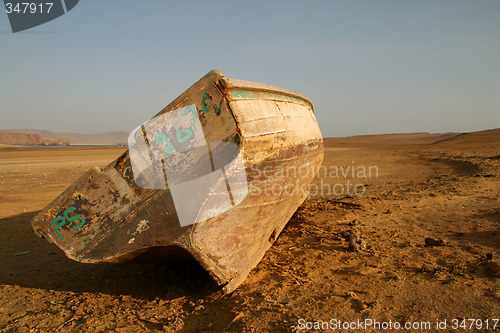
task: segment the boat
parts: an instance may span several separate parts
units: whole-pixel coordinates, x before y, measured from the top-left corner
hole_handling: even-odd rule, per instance
[[[133,130],[128,139],[129,149],[103,169],[97,167],[90,169],[31,220],[36,234],[59,247],[68,258],[84,263],[115,263],[196,259],[226,293],[231,292],[241,284],[275,241],[296,210],[309,195],[308,188],[323,160],[323,141],[311,101],[302,94],[268,85],[228,78],[220,71],[214,70],[204,76],[156,115]]]

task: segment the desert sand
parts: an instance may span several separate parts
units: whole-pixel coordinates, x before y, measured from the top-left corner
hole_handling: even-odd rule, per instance
[[[393,136],[380,142],[376,140],[326,140],[324,166],[311,187],[311,194],[294,215],[269,251],[243,284],[231,294],[224,296],[210,277],[195,261],[172,264],[144,264],[100,265],[82,264],[68,260],[58,248],[35,235],[30,226],[31,218],[90,167],[104,166],[120,155],[126,148],[0,149],[0,332],[201,332],[297,332],[306,327],[344,322],[350,323],[369,320],[392,325],[410,323],[416,331],[456,332],[469,330],[471,323],[475,331],[491,331],[500,329],[500,265],[500,133],[492,131],[440,137],[410,145]],[[352,327],[346,331],[386,331],[369,326]]]

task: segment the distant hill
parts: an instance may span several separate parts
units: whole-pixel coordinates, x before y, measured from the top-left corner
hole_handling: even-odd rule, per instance
[[[466,144],[467,145],[474,143],[491,144],[500,147],[500,128],[496,128],[498,129],[493,129],[466,133],[462,133],[454,137],[442,140],[435,142],[435,144],[440,145],[453,145],[458,146]]]
[[[494,128],[496,129],[491,129],[485,130],[474,132],[469,132],[472,133],[500,133],[500,128]]]
[[[129,133],[125,132],[113,132],[93,134],[71,133],[72,132],[56,133],[47,130],[31,129],[10,129],[8,130],[0,130],[0,132],[9,133],[34,134],[47,138],[68,140],[71,145],[127,145],[128,137]]]
[[[387,134],[363,135],[344,137],[340,137],[324,138],[324,145],[336,145],[341,144],[346,145],[350,144],[385,145],[403,145],[426,144],[430,144],[452,138],[461,134],[456,132],[444,133],[433,133],[422,132],[418,133],[409,133]]]
[[[11,145],[34,146],[65,146],[70,145],[68,141],[64,139],[58,139],[54,138],[44,137],[38,134],[30,134],[10,132],[8,133],[0,132],[0,144]]]

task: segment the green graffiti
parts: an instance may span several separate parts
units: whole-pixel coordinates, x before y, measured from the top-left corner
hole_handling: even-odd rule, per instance
[[[64,239],[62,235],[59,230],[62,226],[66,224],[65,218],[61,216],[57,216],[55,219],[54,218],[50,224],[51,225],[55,225],[53,224],[57,223],[60,219],[61,221],[62,222],[54,226],[54,228],[56,232],[62,240],[63,239]]]
[[[209,77],[215,74],[223,75],[221,74],[223,73],[219,73],[221,72],[217,70],[213,70],[211,71],[205,75],[202,79],[208,78]]]
[[[72,206],[65,210],[65,211],[63,215],[67,221],[67,222],[71,222],[76,220],[80,220],[82,222],[78,225],[76,225],[72,227],[75,231],[80,229],[85,223],[87,221],[81,217],[77,215],[72,217],[68,217],[68,213],[72,211],[76,210],[76,207]]]
[[[72,222],[76,220],[80,220],[82,222],[78,225],[73,226],[73,230],[77,230],[81,228],[85,223],[85,219],[77,215],[70,217],[69,218],[68,214],[73,211],[76,210],[76,207],[72,206],[68,208],[63,212],[63,216],[58,216],[51,221],[50,225],[53,225],[55,230],[58,235],[62,240],[64,239],[59,229],[67,223],[65,222]],[[60,224],[56,224],[59,220]]]
[[[191,105],[185,109],[182,113],[182,115],[187,115],[190,111],[193,119],[193,132],[196,132],[197,130],[196,123],[197,115],[197,111],[195,106],[193,105]]]
[[[295,96],[291,96],[273,92],[257,91],[240,91],[237,90],[228,92],[235,98],[250,99],[260,98],[258,99],[268,99],[278,101],[288,102],[292,102],[304,105],[311,105],[310,102],[302,98]]]
[[[183,110],[181,114],[182,116],[186,116],[190,113],[193,120],[192,124],[192,128],[180,129],[176,129],[176,138],[178,143],[182,143],[186,141],[191,138],[198,129],[196,126],[196,122],[198,118],[198,114],[195,105],[190,105]],[[164,134],[161,131],[156,134],[155,139],[157,143],[166,153],[170,155],[174,152],[176,148]],[[210,98],[208,95],[205,97]],[[210,106],[207,107],[210,108]]]
[[[253,98],[257,97],[256,93],[247,91],[231,91],[231,93],[234,97],[241,98]]]
[[[188,139],[193,135],[193,132],[189,129],[181,129],[176,131],[176,136],[179,143],[183,143],[184,142]],[[184,137],[181,137],[181,134],[182,132],[186,134]]]
[[[202,101],[202,114],[206,114],[204,113],[210,110],[210,104],[209,106],[206,102],[207,98],[209,100],[211,100],[211,97],[206,93],[204,93]]]
[[[167,145],[162,149],[168,154],[172,154],[175,148],[165,136],[162,132],[158,132],[156,136],[156,141],[161,147],[164,143],[165,144]]]
[[[212,97],[211,97],[206,93],[203,94],[202,103],[202,115],[203,115],[208,111],[211,109],[210,105],[206,103],[206,100],[212,100]],[[217,115],[220,115],[221,111],[221,107],[216,104],[214,104],[213,107],[214,110]],[[222,104],[222,101],[221,102]]]
[[[220,115],[221,111],[221,110],[220,106],[218,109],[216,103],[213,107],[217,115]]]

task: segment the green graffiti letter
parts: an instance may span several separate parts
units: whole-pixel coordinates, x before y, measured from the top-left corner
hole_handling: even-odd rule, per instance
[[[220,115],[221,111],[221,110],[220,106],[217,110],[217,106],[216,103],[213,107],[217,115]]]
[[[174,150],[175,148],[165,136],[162,132],[159,132],[156,136],[156,142],[161,146],[166,143],[166,147],[163,147],[164,151],[168,154],[171,154]]]
[[[56,216],[58,217],[54,218],[50,224],[50,225],[54,225],[56,223],[60,220],[62,222],[54,226],[54,228],[56,232],[62,240],[63,239],[64,239],[62,235],[59,230],[66,222],[64,217],[60,216]]]
[[[177,130],[176,134],[178,142],[181,143],[185,142],[187,140],[193,135],[193,132],[189,129],[180,129],[182,130]],[[181,137],[181,134],[182,132],[186,134],[185,135],[184,137]]]
[[[77,230],[81,228],[85,223],[86,222],[84,218],[83,218],[78,215],[72,217],[68,217],[68,213],[77,209],[75,208],[77,207],[71,206],[64,211],[64,218],[68,221],[66,222],[71,222],[76,220],[80,220],[82,222],[78,225],[73,226],[73,230]]]
[[[211,99],[211,97],[206,93],[204,93],[202,101],[202,114],[203,114],[210,109],[210,105],[209,105],[205,102],[207,99]]]

